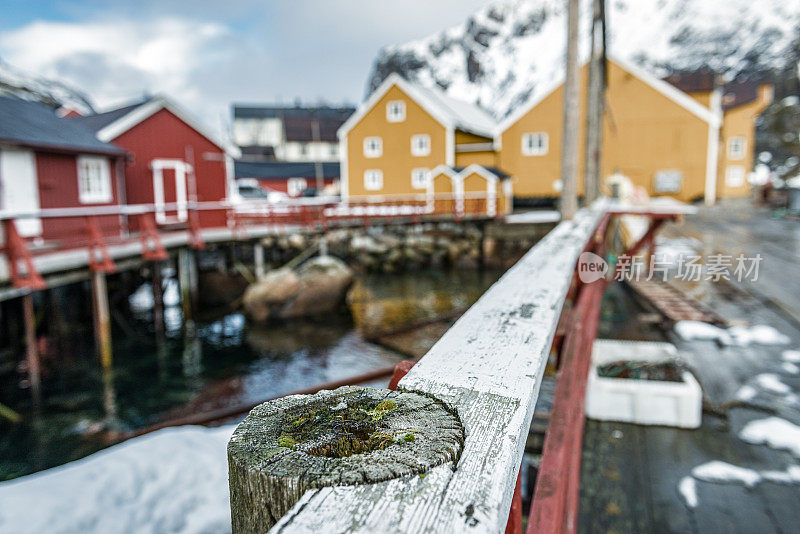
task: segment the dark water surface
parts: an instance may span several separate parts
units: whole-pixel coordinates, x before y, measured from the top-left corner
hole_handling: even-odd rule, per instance
[[[16,372],[0,376],[0,402],[24,415],[23,424],[12,424],[0,418],[0,480],[6,480],[75,460],[110,445],[108,430],[128,430],[142,428],[165,419],[267,398],[396,363],[404,356],[364,340],[364,332],[384,331],[412,321],[437,316],[468,307],[500,276],[501,271],[422,271],[409,274],[362,275],[351,293],[349,309],[320,321],[298,321],[266,327],[251,325],[239,313],[197,324],[195,336],[184,335],[179,308],[168,309],[168,335],[157,341],[147,313],[140,316],[126,329],[114,328],[114,369],[104,375],[95,356],[90,318],[73,325],[56,341],[59,348],[43,357],[43,403],[38,413],[32,409],[29,392]]]

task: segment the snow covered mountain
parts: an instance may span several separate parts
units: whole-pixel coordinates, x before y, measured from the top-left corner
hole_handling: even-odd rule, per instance
[[[13,67],[0,59],[0,94],[10,94],[28,100],[37,101],[54,108],[61,108],[72,109],[83,114],[95,111],[88,97],[82,93],[60,82],[36,77]]]
[[[474,102],[501,117],[537,91],[549,86],[562,76],[566,23],[565,0],[501,0],[478,11],[464,23],[423,39],[383,49],[374,63],[367,87],[369,93],[393,71],[427,86],[438,86],[452,97]],[[797,65],[800,40],[800,0],[607,0],[610,52],[639,64],[662,76],[674,71],[709,67],[729,78],[742,78]],[[590,21],[590,2],[583,0],[581,14],[582,55],[588,55],[588,33]]]

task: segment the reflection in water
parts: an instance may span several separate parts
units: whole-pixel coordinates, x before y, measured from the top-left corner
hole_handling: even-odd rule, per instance
[[[349,311],[320,320],[299,320],[267,326],[249,325],[241,314],[235,313],[210,322],[197,322],[193,331],[183,328],[181,308],[172,301],[165,309],[165,336],[155,334],[149,309],[134,310],[133,330],[113,332],[114,368],[105,374],[94,355],[90,316],[69,316],[64,336],[49,341],[60,349],[43,360],[43,406],[39,413],[32,412],[28,391],[20,389],[17,375],[0,375],[0,401],[23,414],[25,423],[14,425],[0,420],[0,481],[79,459],[108,445],[104,431],[142,428],[161,420],[227,406],[255,401],[391,365],[402,359],[397,353],[365,341],[362,332],[388,329],[403,323],[450,312],[471,305],[501,273],[422,271],[410,274],[364,275],[355,286]]]

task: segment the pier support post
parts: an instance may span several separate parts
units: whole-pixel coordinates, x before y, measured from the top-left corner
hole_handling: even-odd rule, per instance
[[[231,497],[232,529],[234,534],[266,533],[309,489],[337,485],[370,484],[400,477],[425,473],[431,468],[457,459],[463,447],[464,429],[458,417],[443,404],[426,395],[358,387],[344,387],[331,391],[323,391],[313,395],[299,395],[285,397],[257,406],[235,430],[228,447],[229,479]]]
[[[27,293],[22,297],[26,352],[26,359],[28,370],[28,374],[34,405],[38,407],[41,400],[41,393],[40,364],[38,350],[36,344],[36,327],[33,297],[33,293]]]
[[[181,296],[181,300],[184,323],[187,324],[194,319],[193,314],[194,305],[197,301],[197,271],[195,255],[193,250],[184,248],[178,250],[178,273]]]
[[[159,337],[165,332],[164,317],[163,288],[163,280],[161,271],[162,265],[160,261],[154,261],[151,268],[152,272],[153,315],[155,330]]]
[[[111,333],[110,316],[106,278],[106,273],[99,271],[92,272],[92,282],[94,327],[96,340],[97,351],[104,369],[110,369],[112,366],[112,356]]]
[[[266,274],[265,269],[265,253],[264,246],[259,240],[254,246],[254,264],[255,276],[257,280],[261,280]]]

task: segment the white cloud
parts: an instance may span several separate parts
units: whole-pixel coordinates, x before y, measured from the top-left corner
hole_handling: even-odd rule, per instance
[[[16,30],[4,32],[0,37],[0,56],[13,65],[40,76],[56,78],[89,92],[98,104],[102,106],[139,96],[146,91],[173,94],[189,100],[188,105],[198,106],[201,93],[191,82],[192,74],[203,62],[214,45],[229,33],[225,26],[212,23],[199,24],[176,18],[163,18],[148,21],[118,20],[113,23],[97,22],[71,23],[37,21]]]

